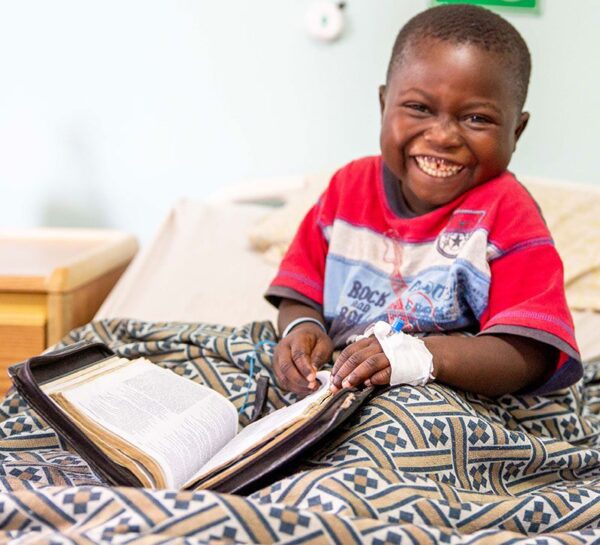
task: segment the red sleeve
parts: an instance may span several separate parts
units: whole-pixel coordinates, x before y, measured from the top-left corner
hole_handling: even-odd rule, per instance
[[[342,210],[360,208],[361,196],[366,191],[365,187],[371,187],[364,183],[365,179],[378,179],[381,171],[381,159],[378,155],[354,161],[339,169],[332,177],[326,189],[316,204],[306,215],[281,263],[277,274],[265,294],[266,299],[277,307],[282,298],[293,299],[322,311],[324,295],[325,271],[326,261],[329,249],[329,233],[336,218],[341,217]]]
[[[270,302],[277,304],[288,289],[311,301],[322,307],[323,297],[325,263],[328,245],[323,232],[323,226],[320,219],[322,204],[322,199],[307,213],[281,263],[277,273],[265,295]]]
[[[491,280],[488,305],[480,318],[481,333],[509,333],[532,338],[555,347],[560,353],[554,374],[544,386],[544,391],[550,391],[573,384],[582,377],[582,369],[571,315],[567,305],[564,287],[563,265],[541,215],[529,196],[525,195],[511,203],[508,219],[498,222],[500,227],[490,234],[490,241],[496,247],[495,256],[490,259]]]
[[[547,240],[531,241],[531,245],[509,251],[490,262],[491,280],[488,306],[480,320],[482,330],[501,325],[510,325],[539,330],[551,334],[565,342],[577,353],[572,320],[565,298],[562,262],[553,245]]]

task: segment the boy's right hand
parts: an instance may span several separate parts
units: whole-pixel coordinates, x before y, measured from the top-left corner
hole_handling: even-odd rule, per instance
[[[319,327],[315,324],[309,322],[300,324],[293,328],[287,336],[280,340],[275,349],[273,365],[277,381],[282,388],[300,394],[308,394],[317,388],[316,372],[331,358],[333,351],[333,343],[329,336]]]

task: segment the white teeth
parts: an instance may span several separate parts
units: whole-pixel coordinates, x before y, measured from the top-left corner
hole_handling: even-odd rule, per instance
[[[438,158],[426,156],[415,156],[415,159],[420,169],[427,174],[434,177],[445,178],[455,175],[463,169],[463,166]]]

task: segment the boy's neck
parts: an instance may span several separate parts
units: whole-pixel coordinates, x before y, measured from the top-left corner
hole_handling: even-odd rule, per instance
[[[419,214],[415,213],[409,206],[402,192],[402,183],[390,170],[384,162],[383,165],[383,178],[384,190],[388,203],[394,214],[403,219],[409,219],[419,216]]]

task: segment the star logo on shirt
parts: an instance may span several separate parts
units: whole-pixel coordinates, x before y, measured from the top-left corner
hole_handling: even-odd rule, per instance
[[[436,247],[439,252],[444,256],[452,259],[456,258],[466,242],[470,238],[471,234],[477,230],[482,221],[485,216],[485,211],[481,210],[467,209],[458,209],[452,213],[444,230],[438,235]]]
[[[452,246],[452,248],[460,248],[464,240],[464,236],[463,234],[455,233],[455,234],[451,236],[449,240]]]
[[[470,233],[453,232],[449,233],[444,232],[440,234],[437,240],[437,248],[440,253],[446,257],[453,258],[457,256],[466,241],[468,240]]]

